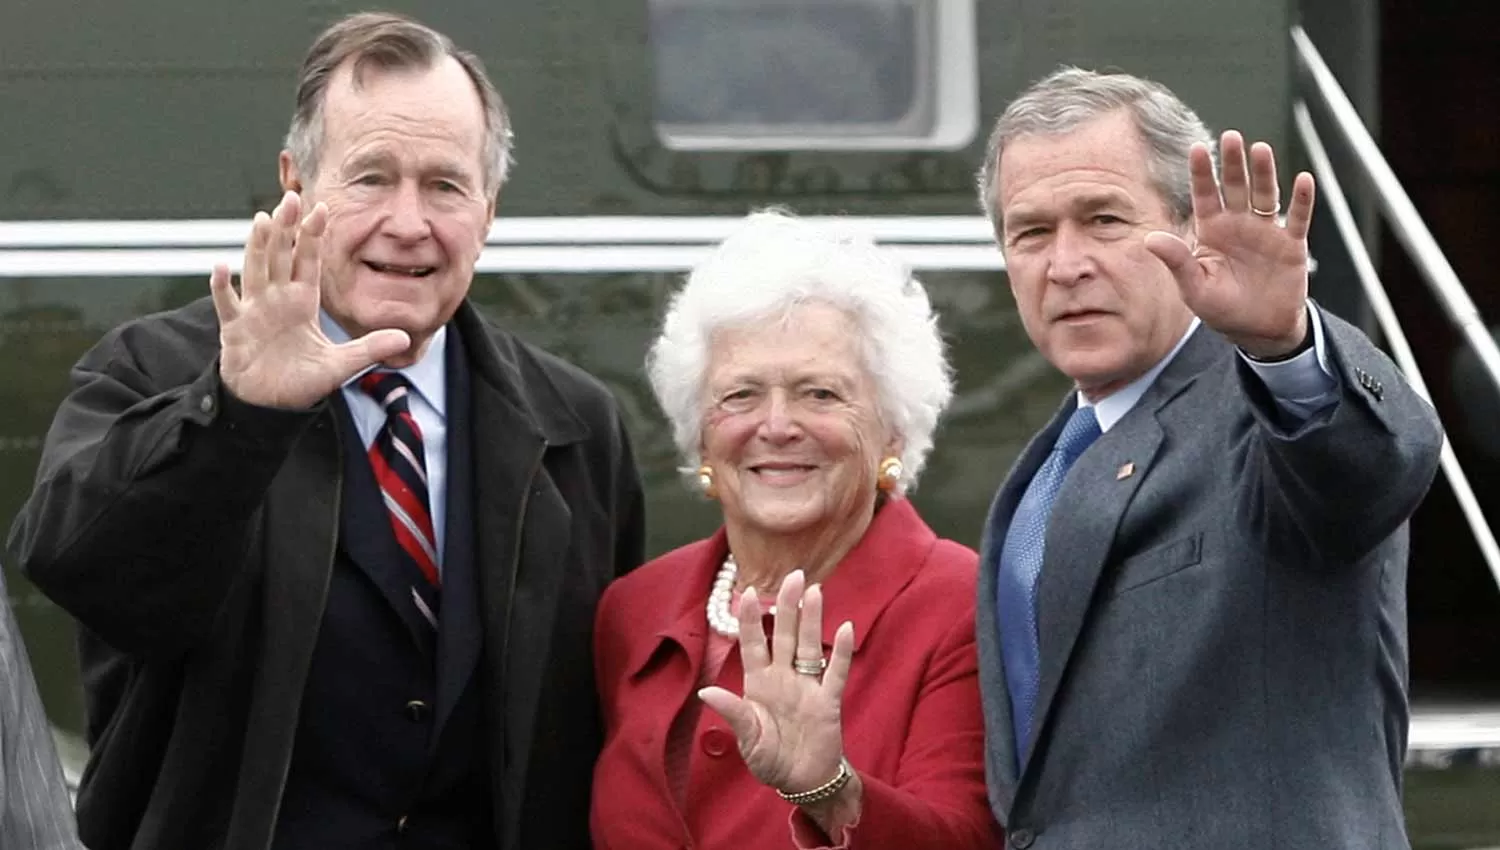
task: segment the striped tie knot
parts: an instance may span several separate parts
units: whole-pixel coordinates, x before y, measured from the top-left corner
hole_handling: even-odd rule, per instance
[[[409,409],[409,400],[410,384],[402,373],[391,371],[371,371],[362,377],[358,383],[360,389],[375,400],[389,414],[407,413]]]

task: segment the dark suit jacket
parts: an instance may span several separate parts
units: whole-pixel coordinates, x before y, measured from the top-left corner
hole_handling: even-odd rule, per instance
[[[79,801],[82,833],[93,850],[183,847],[263,850],[271,838],[290,760],[303,692],[328,594],[338,528],[342,463],[339,428],[330,403],[306,412],[253,408],[225,393],[217,376],[217,322],[207,298],[179,310],[132,321],[109,334],[74,367],[73,388],[49,431],[36,487],[13,527],[8,548],[32,580],[79,621],[102,649],[84,658],[92,753]],[[601,737],[591,675],[592,616],[605,584],[643,559],[642,499],[632,456],[613,398],[595,379],[491,326],[466,303],[453,321],[471,356],[474,547],[482,622],[482,668],[497,835],[501,848],[586,847],[589,776]]]
[[[1201,326],[1131,411],[1082,455],[1065,480],[1050,521],[1038,594],[1040,678],[1029,757],[1017,776],[1009,704],[996,628],[995,565],[1014,506],[1076,404],[1072,396],[1021,456],[997,495],[983,547],[977,630],[987,731],[991,805],[1017,848],[1300,848],[1327,850],[1407,847],[1400,795],[1408,716],[1405,593],[1408,519],[1433,480],[1442,438],[1435,414],[1406,384],[1393,364],[1356,329],[1323,312],[1328,353],[1339,387],[1337,404],[1287,433],[1263,384],[1221,335]]]

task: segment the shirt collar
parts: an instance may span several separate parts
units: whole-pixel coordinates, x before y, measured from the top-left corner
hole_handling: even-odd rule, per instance
[[[1147,372],[1129,384],[1097,402],[1090,402],[1081,391],[1077,391],[1078,407],[1094,406],[1101,432],[1106,432],[1123,418],[1138,402],[1157,377],[1175,357],[1202,322],[1195,316],[1184,334],[1173,349]]]
[[[446,418],[445,350],[447,329],[446,324],[435,333],[421,359],[410,366],[395,370],[407,378],[417,392],[436,412],[440,417]],[[321,327],[328,339],[337,345],[351,340],[350,335],[321,308],[319,318]],[[371,370],[378,368],[376,364],[352,376],[343,386],[348,387]]]

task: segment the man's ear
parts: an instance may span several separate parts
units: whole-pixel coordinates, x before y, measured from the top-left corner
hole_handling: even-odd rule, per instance
[[[278,160],[280,184],[283,192],[290,191],[296,192],[300,195],[304,193],[302,178],[298,171],[290,152],[284,150],[280,152]]]

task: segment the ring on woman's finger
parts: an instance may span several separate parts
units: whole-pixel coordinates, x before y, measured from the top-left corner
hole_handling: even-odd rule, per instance
[[[1270,210],[1263,210],[1255,207],[1252,202],[1249,210],[1254,214],[1261,217],[1274,218],[1279,214],[1281,207],[1279,199]]]
[[[820,676],[826,668],[827,662],[825,658],[820,657],[814,660],[807,660],[800,658],[795,658],[792,665],[795,672],[799,674],[813,676]]]

